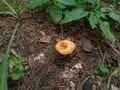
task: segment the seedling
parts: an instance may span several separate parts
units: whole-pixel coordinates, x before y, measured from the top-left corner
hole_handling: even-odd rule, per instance
[[[100,60],[99,59],[98,64],[95,70],[94,71],[94,72],[96,75],[105,74],[109,72],[108,68],[104,66],[103,62]]]
[[[95,70],[94,71],[94,72],[96,75],[105,74],[109,72],[108,68],[106,68],[101,60],[98,62],[98,64]],[[112,73],[110,75],[107,82],[107,90],[109,90],[111,80],[113,76],[120,74],[120,67],[116,67]]]
[[[23,63],[23,59],[21,58],[15,58],[14,56],[10,56],[8,60],[9,60],[9,64],[13,67],[12,71],[10,73],[10,77],[14,80],[18,80],[23,74],[24,68],[22,64]]]

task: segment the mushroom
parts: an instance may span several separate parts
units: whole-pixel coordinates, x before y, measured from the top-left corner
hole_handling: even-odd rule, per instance
[[[56,52],[57,50],[60,54],[64,55],[71,54],[75,48],[76,45],[74,45],[76,44],[69,40],[64,40],[57,42],[57,44],[55,46]]]

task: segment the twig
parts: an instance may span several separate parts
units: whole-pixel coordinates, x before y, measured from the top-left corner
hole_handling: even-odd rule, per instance
[[[120,52],[116,49],[115,49],[107,38],[99,31],[106,41],[113,51],[119,56],[120,56]]]
[[[104,35],[103,36],[108,44],[115,53],[119,56],[120,56],[120,52],[112,46],[112,44],[108,41]]]

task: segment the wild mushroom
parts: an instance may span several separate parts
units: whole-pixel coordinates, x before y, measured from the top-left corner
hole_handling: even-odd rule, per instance
[[[57,44],[55,46],[56,52],[57,50],[60,54],[64,55],[71,54],[75,48],[76,45],[74,45],[76,44],[69,40],[64,40],[57,42]]]

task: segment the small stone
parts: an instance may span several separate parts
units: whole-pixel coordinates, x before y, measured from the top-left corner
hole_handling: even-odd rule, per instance
[[[118,88],[112,84],[111,85],[111,90],[119,90],[119,88]]]
[[[75,83],[72,81],[70,81],[70,84],[71,90],[75,90]]]

